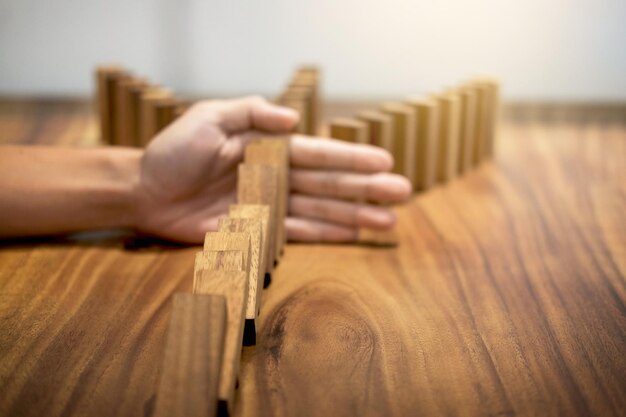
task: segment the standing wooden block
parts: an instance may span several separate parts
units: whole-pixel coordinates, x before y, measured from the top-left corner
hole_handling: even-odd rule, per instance
[[[437,172],[436,179],[441,182],[446,182],[456,177],[458,170],[459,129],[460,121],[460,108],[458,98],[452,94],[446,93],[442,93],[433,97],[439,104],[439,128],[438,143]]]
[[[116,127],[115,118],[115,97],[117,84],[123,77],[127,77],[128,73],[119,66],[101,66],[96,69],[97,97],[97,106],[99,115],[100,131],[102,142],[108,144],[115,144]]]
[[[284,246],[286,242],[286,235],[284,226],[284,222],[287,215],[289,194],[289,142],[287,138],[278,138],[276,139],[264,139],[252,142],[246,146],[244,159],[245,163],[250,164],[270,165],[276,168],[278,173],[278,189],[277,222],[276,234],[277,232],[276,249],[278,254],[282,254],[284,250]]]
[[[147,81],[134,77],[129,77],[121,80],[117,83],[116,102],[115,110],[117,123],[116,124],[116,144],[123,146],[137,146],[138,118],[139,120],[139,97],[148,87]]]
[[[197,272],[196,277],[196,285],[194,289],[194,294],[209,294],[220,295],[226,297],[227,313],[227,326],[223,352],[223,356],[218,389],[218,410],[220,415],[228,413],[232,414],[234,403],[234,397],[240,364],[245,320],[244,316],[247,297],[248,284],[247,273],[243,271],[217,270],[205,269]]]
[[[196,280],[197,276],[199,276],[199,272],[205,269],[220,270],[225,270],[246,271],[246,264],[244,261],[244,250],[235,250],[227,249],[225,250],[205,250],[195,253],[194,274],[193,288],[195,289],[198,284]]]
[[[270,232],[269,228],[270,222],[270,205],[240,204],[229,206],[229,218],[255,219],[260,221],[262,228],[262,235],[263,239],[262,246],[262,251],[264,270],[265,274],[264,279],[264,288],[268,286],[271,282],[271,274],[273,267],[274,259],[270,258],[269,243],[269,236]]]
[[[269,244],[268,257],[271,261],[270,265],[274,265],[278,260],[278,255],[276,251],[277,246],[278,214],[278,171],[276,167],[268,165],[248,164],[240,164],[238,170],[238,181],[237,200],[239,204],[259,204],[269,206],[270,214],[270,219],[268,237]]]
[[[400,103],[384,103],[380,111],[392,117],[394,135],[393,146],[393,154],[395,162],[393,172],[403,175],[412,182],[414,181],[414,173],[415,137],[416,126],[415,125],[415,116],[414,112],[410,107]]]
[[[260,309],[265,267],[265,260],[263,257],[263,244],[262,227],[260,219],[226,218],[221,218],[218,223],[218,231],[223,232],[239,232],[249,234],[250,238],[250,262],[248,298],[246,313],[246,320],[250,319],[255,320],[255,329],[259,327],[256,321]]]
[[[155,407],[155,417],[183,416],[196,417],[209,417],[217,414],[219,377],[222,365],[222,356],[226,333],[226,300],[224,296],[215,295],[174,294],[171,315]]]
[[[312,68],[298,70],[289,84],[288,91],[293,91],[298,90],[306,92],[307,111],[306,116],[306,122],[307,130],[304,132],[309,135],[315,135],[317,131],[319,119],[319,88],[318,84],[319,80],[319,74],[317,70]]]
[[[461,87],[457,91],[460,101],[460,120],[459,149],[458,172],[463,173],[471,168],[474,148],[476,101],[475,91],[469,88]]]
[[[495,139],[499,115],[500,101],[499,84],[497,80],[487,78],[480,81],[487,87],[487,109],[485,134],[486,136],[484,147],[484,156],[488,158],[492,157],[494,153]]]
[[[479,164],[482,160],[485,154],[488,128],[488,121],[489,95],[488,86],[483,83],[474,81],[468,84],[468,88],[472,89],[476,98],[476,108],[474,130],[474,138],[473,163],[475,165]]]
[[[294,86],[289,88],[284,92],[283,92],[279,98],[279,103],[293,108],[299,111],[300,115],[300,119],[296,131],[303,134],[312,134],[311,132],[315,129],[312,125],[312,118],[311,114],[312,108],[312,94],[310,88],[299,86]]]
[[[165,102],[172,99],[171,94],[168,90],[158,87],[153,87],[147,91],[141,96],[140,113],[140,146],[145,147],[159,131],[156,107],[159,103]]]
[[[156,120],[157,133],[161,131],[178,118],[178,114],[177,114],[180,104],[178,100],[172,97],[173,98],[166,99],[159,101],[155,104]]]
[[[392,118],[384,113],[376,111],[362,111],[357,117],[357,119],[365,123],[368,127],[369,136],[368,141],[370,144],[381,147],[392,153],[394,146],[393,142],[394,136]]]
[[[329,133],[330,137],[348,142],[357,143],[368,143],[369,137],[368,127],[366,123],[350,118],[337,118],[330,121]]]
[[[415,191],[425,190],[429,188],[434,184],[436,176],[437,160],[438,114],[439,110],[438,105],[435,101],[426,99],[417,99],[409,98],[406,104],[413,109],[416,121],[415,126],[415,151],[414,162],[415,160],[414,170],[415,174],[413,182]]]

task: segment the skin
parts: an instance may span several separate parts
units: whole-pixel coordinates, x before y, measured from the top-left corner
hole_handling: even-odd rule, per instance
[[[235,203],[237,165],[242,162],[244,147],[251,140],[271,134],[287,134],[298,122],[298,114],[289,109],[273,105],[258,97],[248,97],[243,99],[199,102],[177,120],[157,135],[145,150],[115,147],[91,149],[11,146],[0,147],[0,238],[61,234],[85,230],[115,228],[133,229],[139,233],[187,243],[202,243],[206,231],[216,229],[218,219],[226,214],[229,205]],[[289,210],[286,226],[288,239],[298,241],[346,242],[357,239],[359,226],[383,230],[394,226],[395,217],[390,208],[377,205],[400,203],[410,196],[411,185],[406,178],[389,172],[393,166],[393,159],[387,151],[368,145],[351,144],[330,139],[292,135],[290,139],[290,185]]]

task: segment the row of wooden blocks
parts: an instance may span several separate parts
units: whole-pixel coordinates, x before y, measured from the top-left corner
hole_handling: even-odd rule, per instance
[[[276,98],[276,103],[296,110],[300,115],[300,120],[294,132],[309,135],[315,135],[319,124],[321,107],[320,86],[320,72],[318,68],[311,66],[303,66],[296,70],[282,93]]]
[[[437,182],[446,182],[463,173],[493,154],[499,102],[499,83],[491,79],[478,79],[424,98],[410,98],[404,101],[383,103],[378,109],[363,111],[353,118],[342,118],[331,120],[329,128],[329,137],[359,143],[368,143],[380,146],[388,150],[395,158],[394,172],[406,176],[411,182],[415,191],[427,190]]]
[[[101,137],[103,142],[112,145],[139,147],[145,147],[155,135],[179,116],[186,107],[183,101],[175,97],[171,91],[160,86],[152,84],[146,79],[134,75],[124,68],[117,66],[101,66],[96,69],[97,99],[97,105],[99,116]]]
[[[272,271],[282,253],[286,238],[284,226],[289,188],[288,138],[271,138],[252,142],[246,146],[244,160],[238,167],[237,204],[230,206],[228,217],[219,220],[218,231],[206,233],[203,251],[196,253],[193,282],[193,294],[174,294],[172,310],[156,402],[156,416],[197,416],[232,415],[242,350],[242,346],[255,344],[263,287],[269,285]]]

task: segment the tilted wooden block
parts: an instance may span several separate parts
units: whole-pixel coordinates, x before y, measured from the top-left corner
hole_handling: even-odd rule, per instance
[[[270,257],[269,245],[270,223],[270,205],[242,204],[237,204],[229,206],[229,218],[255,219],[260,221],[262,226],[262,235],[263,239],[262,246],[263,262],[265,275],[264,280],[264,287],[267,287],[271,281],[271,274],[273,267],[274,259]]]
[[[135,77],[129,77],[117,83],[116,98],[116,144],[123,146],[137,146],[137,139],[139,128],[138,124],[139,120],[139,108],[140,104],[139,97],[148,87],[148,82],[143,79]]]
[[[282,255],[286,241],[286,235],[284,226],[284,222],[287,215],[289,200],[289,142],[288,138],[275,138],[273,139],[263,139],[252,142],[246,146],[244,160],[246,164],[252,164],[269,165],[275,167],[278,173],[278,192],[277,221],[276,234],[277,232],[276,249]]]
[[[96,69],[97,97],[97,105],[99,116],[100,133],[102,142],[109,144],[115,144],[116,128],[115,113],[116,115],[115,107],[116,103],[115,96],[117,83],[125,77],[128,77],[128,72],[119,66],[101,66]]]
[[[171,92],[160,87],[152,87],[143,94],[141,95],[139,131],[140,131],[140,146],[145,147],[153,138],[157,134],[159,130],[156,107],[160,103],[169,101],[172,97]]]
[[[414,181],[415,157],[415,132],[416,128],[414,111],[408,106],[401,103],[384,103],[381,108],[382,112],[392,117],[394,137],[393,145],[394,167],[393,172],[403,175],[412,182]]]
[[[278,254],[276,250],[278,236],[277,232],[278,228],[278,186],[279,176],[277,168],[269,165],[247,164],[240,164],[238,170],[238,181],[237,200],[239,204],[259,204],[269,206],[270,212],[270,221],[268,229],[268,239],[269,243],[268,248],[268,257],[271,261],[270,265],[273,267],[278,260]]]
[[[368,143],[369,139],[369,131],[366,123],[350,118],[337,118],[330,121],[329,132],[330,137],[341,140],[354,143]]]
[[[221,270],[204,269],[198,271],[195,277],[196,281],[195,294],[208,294],[221,295],[226,298],[227,310],[227,326],[223,354],[222,365],[219,378],[218,395],[219,400],[218,407],[220,411],[232,414],[234,403],[235,393],[241,358],[245,318],[245,309],[247,297],[248,285],[247,273],[243,271]]]
[[[222,355],[225,342],[227,317],[226,308],[226,297],[219,295],[178,294],[173,295],[171,319],[168,328],[166,344],[156,400],[154,417],[180,416],[199,417],[213,416],[217,415],[219,378],[222,366]]]
[[[368,142],[373,145],[381,147],[387,150],[391,153],[393,153],[393,141],[394,137],[393,126],[393,122],[391,117],[381,112],[370,110],[361,112],[357,115],[357,119],[365,123],[368,127],[369,138]]]
[[[257,218],[252,219],[236,218],[221,218],[218,223],[218,231],[223,232],[240,232],[250,234],[250,268],[249,291],[246,313],[246,319],[255,319],[255,329],[258,325],[256,320],[260,309],[265,268],[265,262],[263,248],[263,237],[261,220]]]
[[[476,98],[475,92],[469,88],[461,87],[456,90],[460,100],[460,135],[458,167],[459,173],[463,173],[471,168],[473,164],[472,160],[474,147],[475,124]]]
[[[210,250],[197,252],[195,256],[193,290],[195,291],[198,285],[197,278],[201,275],[201,271],[206,269],[217,270],[227,270],[246,271],[246,265],[244,261],[244,250]]]
[[[413,109],[416,119],[415,144],[416,142],[414,159],[415,163],[414,170],[415,174],[413,182],[415,191],[425,190],[434,185],[437,165],[438,112],[438,104],[433,100],[414,98],[408,98],[406,104]]]
[[[458,97],[453,94],[443,93],[432,97],[439,103],[439,125],[438,146],[437,169],[437,180],[441,182],[446,182],[456,177],[458,170],[459,135],[460,117],[460,107]]]

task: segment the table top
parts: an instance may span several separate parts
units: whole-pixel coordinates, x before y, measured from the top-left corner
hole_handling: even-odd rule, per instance
[[[383,248],[348,245],[289,244],[262,301],[258,345],[244,348],[236,409],[239,416],[418,416],[624,415],[626,407],[626,120],[624,109],[604,118],[600,112],[585,118],[567,109],[531,109],[511,111],[500,126],[495,159],[455,180],[418,195],[397,210],[399,247]],[[174,246],[111,231],[50,239],[0,241],[0,415],[120,415],[150,415],[153,404],[173,292],[190,292],[196,247]],[[90,106],[82,101],[0,100],[0,143],[97,145],[97,130]]]

